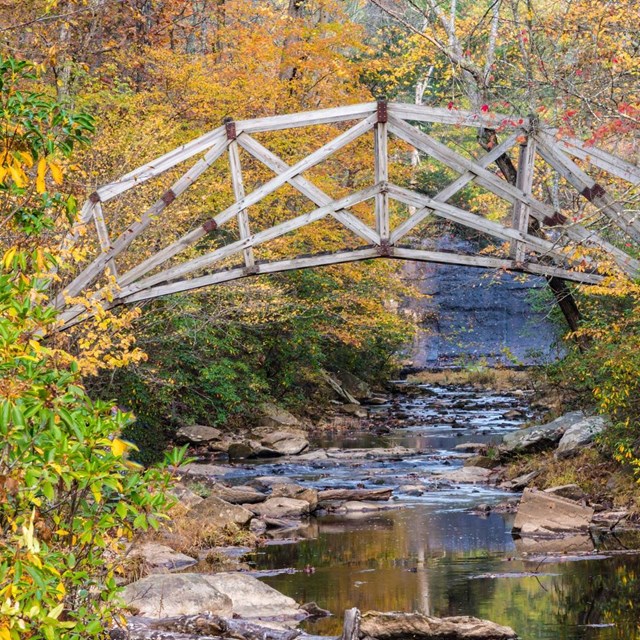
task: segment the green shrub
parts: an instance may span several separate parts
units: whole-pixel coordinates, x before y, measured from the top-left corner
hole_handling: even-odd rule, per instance
[[[132,417],[114,409],[112,404],[91,401],[79,383],[76,364],[62,351],[46,347],[38,336],[56,319],[54,311],[38,305],[34,280],[4,273],[0,277],[0,511],[0,639],[76,640],[103,637],[105,629],[116,620],[118,605],[116,578],[124,543],[136,529],[156,528],[167,506],[166,491],[171,476],[161,469],[145,470],[127,459],[128,444],[117,436]]]

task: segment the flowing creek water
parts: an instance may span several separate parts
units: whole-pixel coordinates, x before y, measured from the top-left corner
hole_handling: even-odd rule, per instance
[[[600,640],[640,638],[640,556],[624,551],[639,546],[634,535],[577,539],[574,555],[554,556],[511,537],[512,513],[479,515],[469,510],[480,504],[496,505],[515,495],[494,488],[443,482],[437,474],[462,466],[465,457],[455,446],[467,442],[496,442],[531,416],[526,395],[482,392],[462,387],[431,387],[421,396],[400,395],[392,411],[408,418],[409,425],[378,437],[369,433],[318,439],[316,446],[350,448],[402,445],[419,449],[420,455],[396,460],[325,460],[244,465],[233,470],[224,479],[243,483],[258,475],[280,475],[316,488],[393,487],[394,493],[393,509],[378,512],[312,517],[308,526],[260,548],[251,559],[267,583],[300,602],[315,602],[334,615],[306,625],[308,632],[323,635],[340,634],[344,609],[419,611],[436,616],[473,615],[513,627],[523,640]],[[424,485],[424,494],[416,497],[405,485]],[[521,412],[520,418],[504,418],[511,409]],[[592,547],[598,554],[587,557],[578,553]]]

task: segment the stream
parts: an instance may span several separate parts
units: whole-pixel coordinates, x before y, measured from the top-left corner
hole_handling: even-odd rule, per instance
[[[334,615],[305,624],[306,631],[320,635],[337,635],[341,632],[343,611],[348,608],[385,611],[418,611],[435,616],[472,615],[513,627],[523,640],[603,640],[640,638],[640,556],[628,550],[640,546],[635,535],[577,536],[563,555],[549,555],[547,547],[511,537],[512,513],[472,513],[477,505],[496,505],[518,496],[495,488],[444,482],[439,474],[462,466],[467,455],[455,446],[471,442],[495,443],[532,416],[526,393],[505,394],[458,387],[426,387],[423,395],[398,395],[392,408],[377,406],[375,410],[409,419],[388,434],[354,433],[318,437],[315,446],[355,449],[398,445],[419,449],[419,455],[374,462],[363,458],[272,462],[235,467],[224,480],[243,483],[258,475],[281,476],[315,488],[394,488],[391,510],[316,517],[296,532],[285,532],[250,557],[266,583],[301,602],[314,602]]]

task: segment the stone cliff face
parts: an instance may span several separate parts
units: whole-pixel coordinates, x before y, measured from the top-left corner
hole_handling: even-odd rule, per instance
[[[544,313],[533,311],[530,294],[546,286],[544,279],[475,268],[424,263],[407,262],[404,275],[428,298],[407,300],[404,307],[419,320],[420,328],[415,340],[407,352],[406,365],[417,368],[448,367],[484,359],[490,364],[510,362],[507,352],[524,364],[537,364],[555,359],[561,355],[562,350],[559,344],[558,328],[551,323]],[[440,250],[472,251],[472,245],[468,241],[445,238],[438,242]]]

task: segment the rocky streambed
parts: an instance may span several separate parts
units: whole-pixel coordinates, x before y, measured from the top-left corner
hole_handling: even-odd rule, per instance
[[[551,438],[554,447],[583,416],[571,416],[565,424],[529,432],[519,427],[536,417],[527,392],[497,393],[462,387],[403,387],[388,402],[369,406],[362,421],[334,420],[334,429],[304,434],[297,424],[274,426],[254,438],[244,453],[252,457],[229,462],[221,445],[203,446],[200,460],[186,468],[181,499],[199,528],[232,524],[261,537],[258,548],[217,549],[215,553],[239,556],[241,572],[208,575],[207,550],[198,558],[163,556],[156,547],[156,571],[183,570],[189,574],[152,576],[128,588],[132,607],[149,605],[152,585],[158,592],[160,608],[154,615],[162,617],[212,610],[208,587],[228,597],[220,599],[216,614],[326,636],[342,634],[344,609],[419,612],[427,617],[476,616],[513,629],[523,638],[635,638],[640,617],[633,605],[640,593],[640,571],[635,534],[580,526],[562,535],[541,525],[534,536],[513,537],[514,510],[528,478],[508,479],[500,465],[498,447],[510,447],[514,455]],[[262,456],[260,448],[296,441],[297,455]],[[185,595],[195,600],[194,609],[167,607]],[[558,498],[589,508],[567,488]],[[203,600],[193,595],[198,589],[204,589]],[[149,609],[138,608],[140,614],[154,613]],[[288,431],[286,439],[273,437]]]

